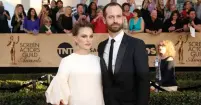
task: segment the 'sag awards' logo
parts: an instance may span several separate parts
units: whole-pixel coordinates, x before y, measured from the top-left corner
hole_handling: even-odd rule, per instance
[[[73,54],[73,48],[69,43],[63,42],[65,43],[62,43],[58,46],[57,51],[58,55],[62,58],[63,58],[71,54],[72,52]]]
[[[146,49],[149,57],[150,56],[156,56],[157,50],[156,52],[156,48],[154,44],[146,44]]]

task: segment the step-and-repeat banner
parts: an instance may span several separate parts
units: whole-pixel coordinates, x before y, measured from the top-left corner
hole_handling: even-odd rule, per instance
[[[1,34],[0,37],[0,67],[58,67],[60,62],[62,58],[67,56],[71,54],[76,48],[72,35],[62,34],[47,35],[43,34],[36,35],[20,34]],[[196,37],[195,38],[191,37],[188,33],[163,33],[159,35],[151,35],[144,33],[138,33],[140,34],[130,35],[132,36],[143,40],[146,44],[146,49],[149,56],[149,63],[150,67],[153,67],[154,61],[157,54],[156,48],[158,43],[159,42],[163,40],[171,40],[175,44],[176,52],[177,50],[176,59],[176,66],[179,67],[201,67],[201,33],[196,33]],[[94,37],[94,41],[93,46],[90,51],[94,54],[97,55],[97,48],[100,42],[108,38],[108,34],[95,34]]]

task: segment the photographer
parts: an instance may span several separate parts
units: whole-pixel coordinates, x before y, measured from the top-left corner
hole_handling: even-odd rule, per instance
[[[0,33],[10,33],[10,30],[8,25],[8,21],[6,20],[10,20],[10,15],[8,11],[4,9],[3,3],[4,2],[0,1]]]

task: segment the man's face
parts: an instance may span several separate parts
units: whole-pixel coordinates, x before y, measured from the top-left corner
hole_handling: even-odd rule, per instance
[[[107,8],[105,12],[106,14],[105,13],[106,17],[105,15],[107,26],[108,26],[108,30],[115,33],[115,32],[119,32],[123,27],[123,13],[122,9],[118,6],[111,6],[107,7]]]
[[[83,6],[78,6],[77,11],[78,13],[82,14],[84,10],[83,11]]]
[[[157,11],[156,10],[152,10],[151,14],[151,18],[154,19],[158,18],[157,17]]]
[[[194,20],[196,16],[196,15],[195,11],[191,11],[189,15],[190,18]]]
[[[58,8],[62,8],[63,7],[63,3],[62,2],[58,2],[58,5],[57,3]]]

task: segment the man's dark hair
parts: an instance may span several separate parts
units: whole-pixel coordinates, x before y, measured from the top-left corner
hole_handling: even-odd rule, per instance
[[[63,1],[62,0],[58,0],[56,3],[56,6],[59,2],[63,4]]]
[[[112,2],[108,4],[103,8],[103,14],[105,18],[107,14],[106,13],[106,9],[109,7],[114,6],[118,6],[122,9],[122,6],[119,4],[115,2]],[[114,11],[115,11],[115,10],[114,9]],[[124,10],[122,10],[122,11],[123,11]]]
[[[73,36],[77,36],[79,32],[80,29],[86,27],[91,28],[93,31],[93,25],[89,22],[86,20],[81,20],[76,23],[75,24],[73,27],[72,32]]]
[[[192,11],[196,12],[194,8],[191,8],[188,12],[189,15]]]
[[[78,3],[76,7],[78,8],[80,6],[84,7],[84,5],[80,3],[79,5]]]

